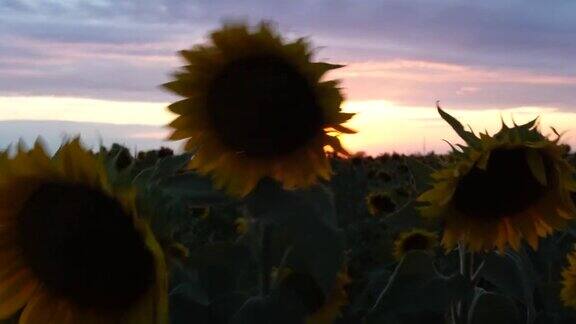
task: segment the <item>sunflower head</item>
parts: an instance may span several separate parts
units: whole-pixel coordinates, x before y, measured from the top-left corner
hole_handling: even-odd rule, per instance
[[[571,308],[576,309],[576,252],[572,251],[574,252],[569,253],[567,257],[568,265],[562,270],[562,288],[560,292],[560,297],[564,305]]]
[[[205,220],[209,218],[210,214],[210,208],[208,207],[192,207],[190,210],[190,214],[197,218]]]
[[[386,183],[390,182],[393,178],[392,177],[389,173],[384,170],[380,170],[375,174],[375,178],[381,181],[382,182]]]
[[[459,122],[439,108],[441,116],[447,120],[466,142],[468,146],[461,146],[461,150],[454,149],[453,155],[454,159],[451,165],[433,174],[434,183],[433,188],[421,195],[418,199],[429,204],[421,210],[424,217],[441,218],[444,224],[443,245],[450,250],[458,242],[465,244],[473,251],[488,250],[495,247],[501,250],[508,246],[518,250],[523,239],[536,250],[540,238],[548,235],[555,229],[563,228],[574,215],[575,207],[569,196],[575,187],[572,177],[573,169],[562,155],[562,147],[558,144],[559,136],[551,141],[537,130],[537,119],[526,124],[509,127],[503,123],[502,129],[493,136],[481,133],[479,137],[465,130]]]
[[[246,217],[240,217],[236,219],[234,223],[235,227],[235,230],[238,235],[243,235],[247,233],[249,231],[250,227],[250,220]]]
[[[310,313],[305,320],[305,324],[332,324],[341,314],[341,308],[349,303],[346,288],[351,282],[346,265],[336,274],[335,281],[331,291],[326,296],[311,275],[299,273],[288,267],[273,268],[271,275],[271,283],[275,286],[281,286],[293,291],[300,296],[303,304]]]
[[[401,260],[403,256],[407,254],[410,251],[417,250],[432,251],[438,244],[438,236],[436,233],[421,229],[413,229],[405,232],[402,232],[394,242],[393,255],[397,260]]]
[[[137,217],[134,205],[134,193],[130,191],[118,192],[109,184],[103,165],[96,155],[83,149],[77,139],[63,145],[54,157],[49,157],[38,142],[32,150],[20,148],[14,157],[3,156],[0,160],[0,297],[0,319],[10,316],[24,307],[19,323],[44,323],[49,313],[56,323],[72,323],[96,321],[115,322],[121,320],[145,323],[163,323],[166,319],[166,272],[163,253],[146,223]]]
[[[320,179],[328,179],[332,172],[325,153],[325,146],[339,154],[347,154],[333,134],[354,132],[340,124],[350,119],[353,114],[340,112],[340,108],[343,98],[336,81],[322,81],[325,73],[340,66],[311,60],[312,53],[308,42],[302,38],[288,43],[268,24],[263,23],[254,30],[245,25],[228,25],[210,34],[209,42],[181,52],[188,65],[180,72],[175,75],[175,80],[164,85],[168,89],[186,98],[167,107],[179,116],[169,125],[173,128],[171,139],[176,140],[186,139],[185,150],[196,152],[189,166],[204,174],[211,174],[217,186],[235,195],[242,196],[250,192],[261,178],[268,176],[280,181],[288,189],[310,186]]]
[[[366,202],[368,209],[369,213],[374,216],[384,214],[390,213],[394,212],[396,208],[396,204],[388,192],[381,191],[377,191],[369,194],[366,198]]]
[[[332,324],[341,314],[341,308],[347,305],[349,302],[348,294],[346,288],[351,282],[351,279],[348,274],[347,266],[344,266],[342,270],[338,272],[334,285],[330,293],[326,297],[323,305],[312,314],[307,317],[305,323],[308,324]]]

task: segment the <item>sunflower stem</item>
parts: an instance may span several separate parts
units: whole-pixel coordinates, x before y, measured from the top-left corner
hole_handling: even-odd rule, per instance
[[[450,312],[449,317],[450,315],[449,320],[451,324],[458,324],[458,318],[456,312],[456,305],[455,303],[451,303],[449,309]]]
[[[471,282],[472,280],[473,275],[475,272],[474,268],[475,264],[475,254],[472,252],[470,252],[469,255],[469,268],[468,272],[469,276]]]
[[[476,284],[479,278],[479,276],[481,272],[485,265],[485,260],[482,260],[482,261],[478,267],[473,273],[471,279],[471,280],[474,286]]]
[[[473,271],[474,259],[473,253],[468,253],[466,249],[466,245],[462,242],[458,242],[458,246],[460,270],[460,273],[464,278],[470,282],[472,282],[472,275]],[[464,324],[466,319],[468,310],[467,311],[468,306],[466,300],[462,299],[457,304],[456,314],[459,322]]]
[[[471,255],[467,253],[465,244],[464,244],[460,242],[458,245],[459,256],[460,266],[460,271],[461,275],[468,279],[470,279],[471,267],[473,261]]]
[[[270,259],[271,261],[270,253],[271,255],[270,244],[271,238],[270,227],[271,226],[262,221],[261,226],[261,294],[264,296],[268,295],[270,291],[271,275],[271,266]]]

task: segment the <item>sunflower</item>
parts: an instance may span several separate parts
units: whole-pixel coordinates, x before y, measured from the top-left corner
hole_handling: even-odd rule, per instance
[[[394,242],[393,254],[396,259],[399,260],[406,254],[410,251],[415,250],[420,250],[431,251],[437,246],[438,238],[437,234],[426,230],[420,229],[413,229],[409,231],[402,232]]]
[[[9,318],[22,309],[19,323],[167,323],[167,277],[163,253],[146,223],[135,215],[134,192],[117,192],[108,182],[103,165],[96,155],[83,149],[78,139],[64,144],[54,157],[49,157],[39,142],[30,151],[21,146],[13,157],[3,154],[0,158],[0,319]]]
[[[249,231],[251,224],[250,220],[246,217],[238,217],[234,222],[235,232],[239,235],[243,235],[247,233]]]
[[[211,175],[217,187],[226,189],[230,193],[237,196],[244,196],[252,190],[261,178],[270,177],[282,183],[286,190],[311,186],[320,179],[328,179],[332,171],[324,149],[347,156],[336,135],[340,133],[355,133],[341,124],[351,118],[353,114],[341,112],[340,106],[343,100],[337,81],[321,81],[325,73],[341,66],[320,62],[311,62],[310,44],[304,38],[288,43],[268,24],[262,23],[255,31],[244,25],[228,25],[210,34],[210,44],[200,45],[180,52],[188,64],[183,70],[175,75],[175,80],[164,85],[168,89],[186,98],[170,105],[168,109],[179,116],[169,125],[173,130],[170,140],[186,140],[185,150],[196,153],[188,166],[200,173]]]
[[[508,246],[518,250],[523,239],[535,250],[538,246],[539,238],[547,236],[555,230],[565,227],[568,221],[574,217],[575,208],[569,194],[576,189],[572,179],[573,169],[562,156],[562,148],[558,143],[560,135],[552,140],[542,135],[537,128],[537,120],[510,128],[503,121],[501,130],[492,136],[482,132],[478,138],[474,133],[465,130],[458,121],[438,107],[439,113],[458,133],[466,142],[467,146],[460,146],[461,150],[454,149],[452,163],[444,169],[436,172],[431,176],[435,182],[433,188],[419,196],[419,200],[429,204],[421,210],[423,216],[442,220],[444,227],[442,243],[446,248],[451,249],[460,241],[474,251],[489,250],[496,247],[501,251]]]
[[[560,294],[561,299],[565,306],[567,306],[576,309],[576,253],[574,251],[567,255],[568,263],[567,267],[563,269],[562,274],[563,279],[562,284],[562,288]]]
[[[308,324],[332,324],[341,314],[341,308],[349,303],[348,295],[345,287],[350,284],[351,280],[348,274],[347,268],[345,265],[342,270],[337,274],[334,286],[329,294],[327,295],[323,305],[312,314],[307,317],[305,323]]]
[[[396,210],[396,204],[392,199],[389,193],[382,191],[377,191],[369,194],[366,198],[366,202],[368,209],[369,213],[374,216],[384,213],[391,213]]]

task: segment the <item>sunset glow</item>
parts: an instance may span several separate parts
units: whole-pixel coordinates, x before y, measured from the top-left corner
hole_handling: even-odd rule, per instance
[[[455,134],[439,117],[435,109],[436,99],[448,111],[478,131],[485,129],[492,132],[499,128],[500,118],[522,122],[541,115],[543,130],[552,125],[567,132],[562,140],[576,145],[571,131],[576,123],[576,82],[573,35],[568,32],[575,27],[574,4],[503,3],[494,0],[464,5],[449,1],[423,2],[368,1],[353,5],[347,2],[296,1],[283,4],[254,0],[248,5],[172,2],[119,3],[107,0],[92,2],[70,1],[15,1],[0,6],[3,28],[0,33],[0,121],[14,120],[55,121],[98,123],[83,131],[82,125],[54,126],[50,129],[37,129],[24,125],[15,132],[2,133],[1,145],[23,138],[34,138],[39,135],[63,133],[72,129],[92,139],[94,129],[111,126],[118,130],[113,140],[123,139],[134,145],[155,145],[168,134],[164,126],[174,118],[164,107],[177,99],[160,88],[182,64],[178,51],[206,41],[208,32],[225,21],[244,20],[255,23],[263,19],[273,21],[288,39],[307,37],[316,49],[314,60],[346,65],[327,74],[328,79],[339,79],[346,98],[344,110],[358,113],[349,123],[359,134],[341,137],[350,151],[365,151],[372,154],[394,151],[407,153],[428,151],[445,152],[449,147],[443,140],[458,141]],[[145,125],[131,128],[113,125]]]
[[[344,103],[343,107],[344,111],[357,113],[348,125],[359,133],[341,136],[343,143],[351,152],[364,151],[370,154],[377,154],[385,152],[420,153],[431,151],[444,152],[450,148],[443,140],[459,143],[459,139],[449,126],[440,118],[432,102],[429,107],[407,107],[383,100],[352,100]],[[136,125],[127,135],[127,139],[152,140],[156,141],[165,139],[168,132],[163,126],[173,119],[174,115],[166,110],[167,103],[132,102],[86,99],[78,98],[42,97],[0,97],[0,120],[52,120],[129,125]],[[563,138],[564,142],[576,144],[575,137],[572,131],[576,122],[576,113],[563,112],[553,108],[533,107],[521,107],[506,109],[465,110],[446,106],[444,108],[464,123],[469,124],[476,132],[486,130],[492,133],[498,130],[501,124],[500,115],[510,124],[514,121],[522,123],[540,116],[542,129],[549,134],[549,127],[553,126],[561,132],[566,132]],[[137,125],[155,126],[152,130],[148,128],[139,131]],[[13,141],[17,140],[23,134],[14,134]],[[42,135],[43,130],[37,129],[37,135]]]
[[[0,97],[0,120],[55,120],[123,124],[162,125],[170,121],[173,117],[165,108],[167,104],[159,103],[102,100],[66,97]]]

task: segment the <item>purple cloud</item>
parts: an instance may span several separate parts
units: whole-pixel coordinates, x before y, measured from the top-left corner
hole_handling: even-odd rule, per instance
[[[464,67],[501,76],[523,74],[533,78],[573,78],[576,74],[576,1],[503,1],[491,0],[469,3],[448,0],[436,1],[399,1],[305,0],[289,1],[243,0],[195,1],[171,0],[29,1],[4,0],[0,8],[0,95],[62,95],[124,100],[166,101],[172,98],[157,88],[181,64],[174,53],[201,40],[204,35],[224,19],[247,19],[254,22],[262,18],[277,21],[282,30],[293,36],[311,36],[314,44],[325,48],[319,51],[319,58],[348,63],[370,62],[419,61]],[[347,77],[346,84],[351,99],[389,99],[408,105],[430,105],[437,99],[447,100],[463,108],[545,105],[568,109],[576,106],[576,86],[573,82],[544,83],[526,83],[519,79],[503,82],[496,80],[489,81],[446,79],[442,82],[409,81],[386,74],[380,77]],[[403,74],[427,76],[435,72],[440,79],[447,71],[423,69],[419,71],[407,70]]]

